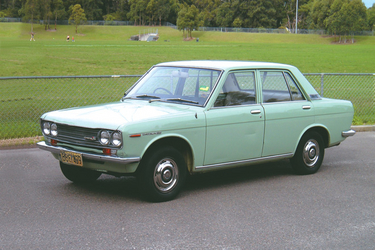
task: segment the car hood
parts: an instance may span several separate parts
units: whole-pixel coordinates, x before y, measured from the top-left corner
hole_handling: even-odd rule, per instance
[[[124,100],[123,102],[109,103],[92,106],[72,108],[54,111],[45,114],[40,118],[53,122],[75,126],[94,128],[118,129],[120,126],[147,122],[155,120],[168,119],[187,116],[192,119],[200,108],[193,106],[161,102],[150,102],[143,100]]]

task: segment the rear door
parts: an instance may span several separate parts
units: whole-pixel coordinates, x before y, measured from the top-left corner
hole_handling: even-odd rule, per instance
[[[293,153],[298,143],[299,139],[306,127],[314,122],[314,110],[311,102],[306,99],[300,90],[297,82],[291,73],[287,71],[267,70],[259,71],[262,90],[262,104],[265,114],[265,128],[264,145],[262,157]]]

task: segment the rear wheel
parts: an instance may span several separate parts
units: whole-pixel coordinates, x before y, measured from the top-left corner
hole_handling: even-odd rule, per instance
[[[140,189],[146,197],[148,199],[154,201],[166,201],[174,199],[180,191],[185,181],[187,170],[185,159],[179,151],[172,147],[163,147],[145,155],[141,162],[137,176]]]
[[[320,134],[316,132],[312,131],[305,134],[301,139],[298,146],[294,156],[291,160],[292,167],[296,173],[301,174],[311,174],[316,173],[319,169],[322,163],[324,156],[324,142]]]
[[[67,179],[75,183],[85,183],[92,182],[98,179],[101,175],[101,173],[99,172],[77,166],[65,164],[61,162],[60,163],[60,167],[62,172]]]

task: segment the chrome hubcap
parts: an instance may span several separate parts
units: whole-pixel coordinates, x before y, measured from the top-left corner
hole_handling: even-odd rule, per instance
[[[303,152],[303,158],[304,162],[308,167],[313,168],[317,162],[319,158],[319,154],[320,150],[319,149],[319,145],[317,141],[313,139],[307,141],[304,147]]]
[[[155,187],[161,192],[166,193],[170,191],[176,186],[178,179],[178,168],[176,162],[171,159],[167,158],[160,161],[157,165],[154,172],[154,178],[153,176]]]

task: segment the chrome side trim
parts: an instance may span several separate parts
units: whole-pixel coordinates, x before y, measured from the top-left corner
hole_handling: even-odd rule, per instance
[[[195,172],[212,170],[215,169],[220,169],[236,167],[244,165],[256,164],[263,163],[271,161],[286,159],[293,157],[294,153],[290,153],[286,154],[271,156],[257,158],[246,160],[230,162],[216,164],[200,166],[196,166],[195,168]]]
[[[60,151],[63,150],[72,152],[82,154],[83,159],[87,159],[97,161],[105,162],[109,162],[125,164],[136,163],[140,161],[140,157],[136,157],[122,158],[115,156],[98,155],[94,154],[87,153],[64,148],[64,147],[53,146],[47,145],[43,140],[42,142],[38,142],[37,145],[40,149],[48,151],[52,153],[59,154]]]
[[[353,136],[355,135],[356,131],[355,131],[351,129],[352,130],[344,131],[342,133],[342,137],[346,137]]]

